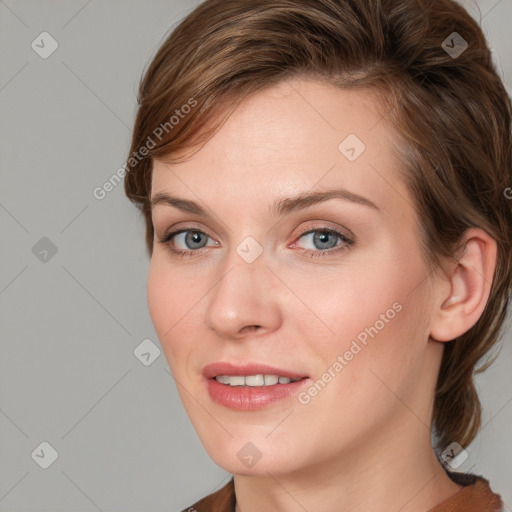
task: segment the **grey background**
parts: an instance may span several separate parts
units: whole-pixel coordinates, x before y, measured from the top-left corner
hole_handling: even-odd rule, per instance
[[[146,367],[132,351],[146,338],[159,345],[146,306],[146,276],[149,262],[144,249],[144,225],[136,208],[125,198],[122,183],[99,201],[92,194],[125,163],[136,109],[136,93],[140,75],[171,28],[199,2],[182,0],[58,0],[0,0],[0,218],[1,242],[0,295],[0,511],[136,511],[180,510],[224,484],[229,475],[208,458],[183,410],[163,353]],[[509,326],[498,361],[477,380],[484,408],[483,430],[468,449],[469,457],[459,469],[483,474],[512,511],[512,333]],[[510,35],[512,0],[488,0],[464,4],[483,26],[508,88],[512,93],[512,46]],[[60,44],[50,58],[42,59],[30,45],[45,30]],[[42,469],[31,455],[46,440],[59,454],[48,469]],[[53,253],[43,237],[47,237],[58,251]]]

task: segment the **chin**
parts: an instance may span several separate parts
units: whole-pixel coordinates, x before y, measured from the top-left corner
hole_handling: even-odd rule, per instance
[[[219,467],[232,474],[248,476],[268,476],[268,474],[277,475],[289,472],[297,468],[291,467],[298,462],[296,456],[290,461],[290,455],[297,451],[279,444],[276,449],[269,440],[262,436],[261,440],[255,436],[250,434],[245,436],[238,436],[222,442],[211,439],[207,442],[202,443],[210,457]]]

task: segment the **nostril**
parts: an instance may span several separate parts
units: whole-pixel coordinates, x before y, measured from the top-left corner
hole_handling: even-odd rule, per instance
[[[246,326],[241,330],[243,331],[247,331],[251,332],[260,329],[261,326],[259,325],[249,325],[251,326]]]

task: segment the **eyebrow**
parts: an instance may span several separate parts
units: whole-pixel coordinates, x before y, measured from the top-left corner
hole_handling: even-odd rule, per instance
[[[281,216],[299,210],[304,209],[319,203],[333,199],[339,199],[366,206],[381,212],[381,209],[373,202],[367,198],[347,190],[338,188],[320,192],[308,193],[301,193],[291,197],[281,198],[275,201],[269,209],[270,216]],[[155,194],[151,199],[151,209],[160,204],[164,204],[168,206],[172,206],[184,212],[198,215],[204,217],[210,217],[207,211],[194,201],[173,196],[166,193],[161,192]]]

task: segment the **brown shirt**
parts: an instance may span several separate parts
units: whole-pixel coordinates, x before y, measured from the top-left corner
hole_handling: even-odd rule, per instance
[[[451,496],[427,512],[504,512],[503,504],[500,495],[493,493],[490,488],[488,481],[482,477],[473,474],[453,473],[450,472],[449,475],[452,480],[464,487]],[[190,507],[181,512],[235,512],[235,504],[234,481],[232,477],[229,482],[219,490],[203,498]]]

